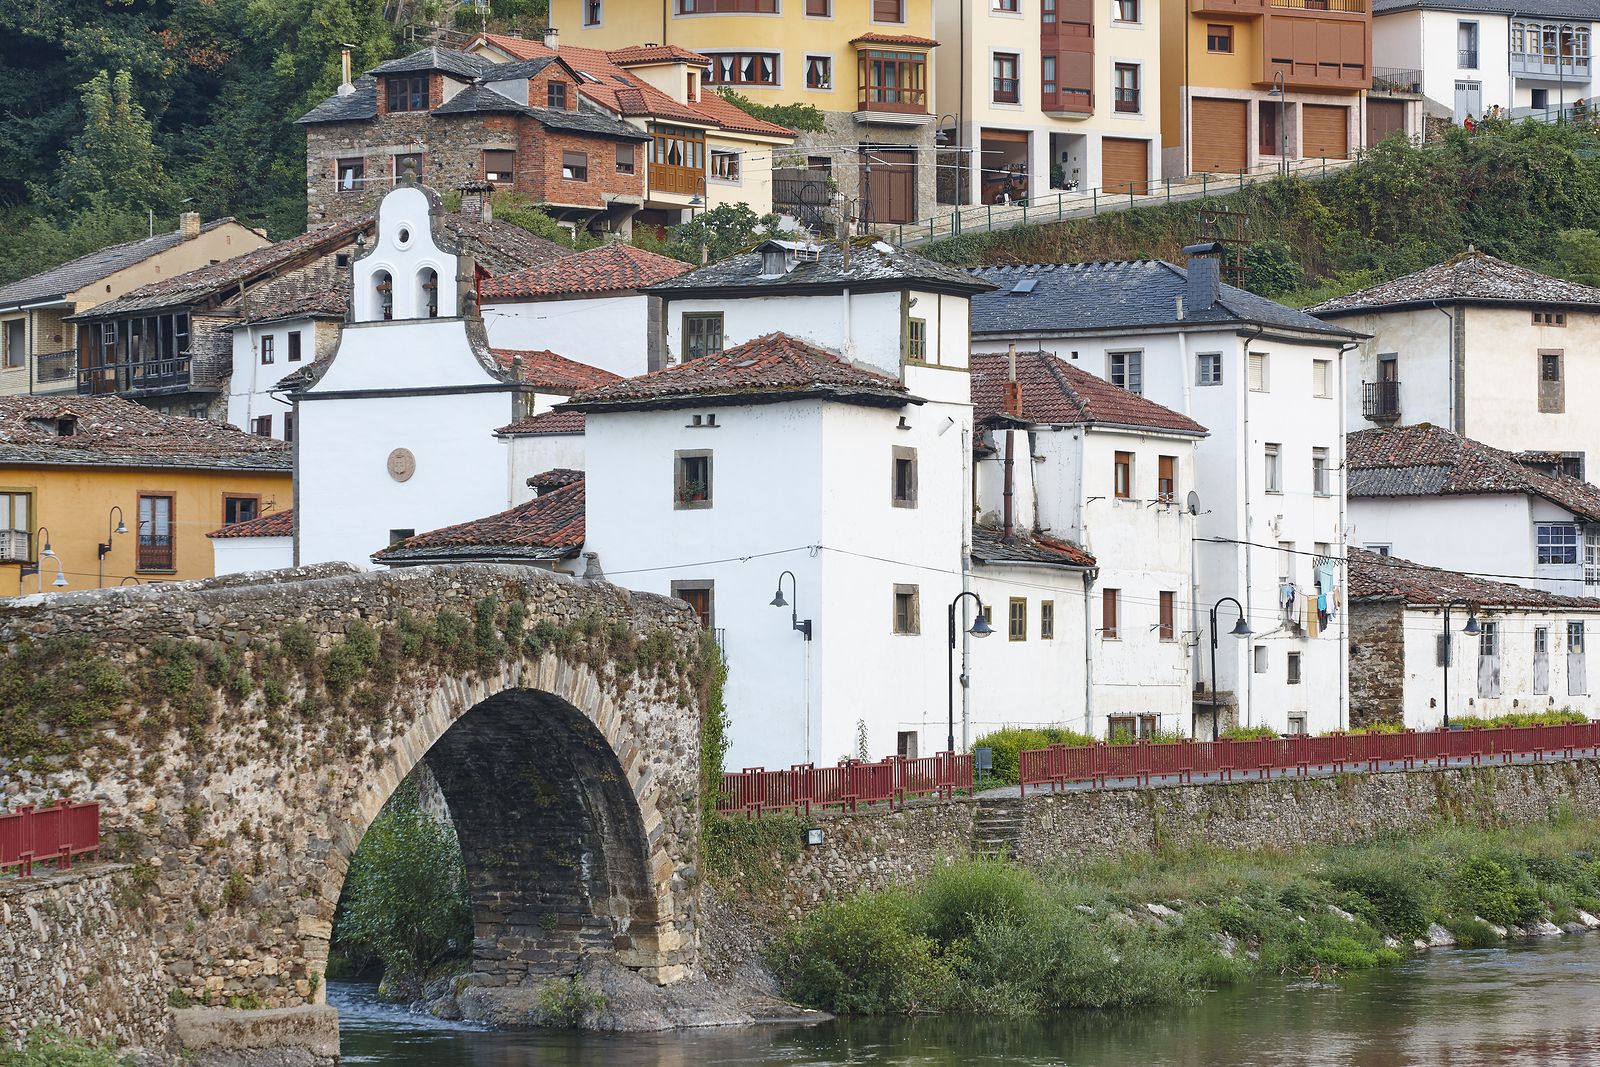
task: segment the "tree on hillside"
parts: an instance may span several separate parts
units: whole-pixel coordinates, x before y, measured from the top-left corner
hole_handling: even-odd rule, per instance
[[[47,197],[71,212],[95,207],[125,210],[164,210],[169,194],[162,158],[153,141],[153,127],[133,95],[131,74],[124,70],[113,76],[103,71],[80,87],[84,119],[81,132],[72,147],[62,155],[58,179]]]

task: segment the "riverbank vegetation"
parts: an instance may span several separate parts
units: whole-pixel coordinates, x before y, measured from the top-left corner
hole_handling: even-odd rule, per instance
[[[107,1042],[96,1044],[68,1036],[54,1026],[38,1026],[29,1032],[20,1047],[15,1048],[8,1042],[0,1042],[0,1067],[131,1067],[136,1061],[132,1055],[119,1052],[114,1044]]]
[[[1038,873],[998,860],[961,862],[941,869],[916,888],[875,891],[825,906],[784,932],[768,949],[768,961],[789,996],[809,1005],[845,1015],[939,1012],[1033,1016],[1073,1009],[1116,1008],[1192,1000],[1204,992],[1263,974],[1331,975],[1396,963],[1421,938],[1480,946],[1545,923],[1575,923],[1600,910],[1600,823],[1563,818],[1543,827],[1496,831],[1450,828],[1426,835],[1291,852],[1203,849],[1071,862]]]

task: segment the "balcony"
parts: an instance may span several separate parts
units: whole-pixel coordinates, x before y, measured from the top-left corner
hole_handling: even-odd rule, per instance
[[[1366,14],[1368,9],[1366,0],[1271,0],[1270,6],[1273,10],[1302,11],[1323,13],[1330,12],[1353,14]]]
[[[1458,68],[1465,70],[1477,70],[1479,66],[1479,52],[1475,49],[1458,49]]]
[[[35,358],[34,393],[76,392],[77,382],[77,354],[74,350],[38,354]]]
[[[1046,89],[1042,97],[1042,109],[1046,114],[1072,117],[1092,114],[1095,107],[1092,90],[1061,87],[1052,92]]]
[[[888,112],[927,115],[927,95],[925,89],[874,85],[861,85],[858,90],[858,112]]]
[[[1514,52],[1509,55],[1509,68],[1512,75],[1522,78],[1545,80],[1586,82],[1591,78],[1592,65],[1590,56],[1565,56],[1558,62],[1554,54],[1531,54]]]
[[[1362,382],[1362,397],[1363,417],[1372,422],[1390,423],[1398,421],[1400,414],[1399,392],[1401,383],[1396,380]]]
[[[1192,12],[1197,15],[1247,17],[1260,16],[1266,7],[1266,0],[1192,0]]]
[[[212,365],[212,361],[196,361],[187,353],[178,356],[145,361],[113,363],[77,368],[77,393],[84,395],[99,395],[156,392],[212,391],[219,387],[219,368]]]
[[[1421,96],[1421,71],[1380,67],[1373,67],[1371,93],[1376,95],[1395,96]]]
[[[175,570],[175,549],[170,533],[141,533],[139,537],[137,559],[137,569],[141,571],[156,571],[163,572]]]

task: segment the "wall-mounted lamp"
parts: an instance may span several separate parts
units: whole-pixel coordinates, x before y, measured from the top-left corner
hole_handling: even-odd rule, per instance
[[[112,551],[113,535],[124,535],[128,532],[120,506],[113,506],[108,513],[108,534],[105,542],[99,543],[97,547],[99,564],[99,576],[98,585],[103,587],[104,577],[104,559]],[[111,525],[113,515],[115,519],[115,529]]]

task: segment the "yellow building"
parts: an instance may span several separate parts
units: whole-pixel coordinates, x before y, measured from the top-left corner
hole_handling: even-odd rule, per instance
[[[209,530],[291,507],[293,450],[284,442],[247,434],[215,422],[164,415],[116,397],[0,396],[0,595],[145,582],[210,577],[214,572]],[[36,564],[40,573],[24,575]]]
[[[764,105],[808,104],[824,113],[824,130],[803,131],[775,176],[775,199],[780,210],[806,205],[818,189],[844,194],[858,216],[884,223],[912,222],[934,213],[936,201],[935,121],[941,110],[934,89],[931,53],[935,46],[933,0],[551,0],[551,22],[571,44],[611,50],[646,44],[685,48],[708,59],[704,82],[709,90],[727,89]]]

